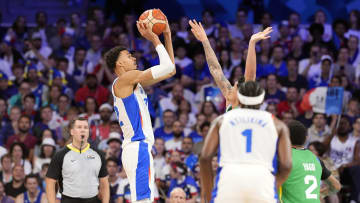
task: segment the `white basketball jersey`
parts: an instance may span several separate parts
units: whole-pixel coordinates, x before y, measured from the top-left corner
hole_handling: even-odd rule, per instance
[[[339,140],[338,136],[333,137],[333,138],[330,144],[330,157],[334,162],[335,167],[337,168],[344,164],[346,164],[352,162],[357,139],[351,135],[350,135],[346,141],[344,143]]]
[[[222,123],[219,132],[219,163],[220,167],[229,164],[253,164],[262,165],[272,171],[276,170],[277,154],[277,144],[278,136],[272,116],[270,113],[264,111],[248,109],[244,109],[236,108],[224,114]]]
[[[112,88],[112,92],[114,99],[114,109],[116,113],[120,126],[122,130],[124,139],[123,144],[123,148],[127,144],[134,141],[144,141],[148,143],[152,146],[154,142],[154,137],[151,120],[148,108],[148,99],[146,94],[144,90],[140,84],[137,84],[132,94],[125,98],[120,98],[115,96],[114,91],[114,85],[118,78],[116,78],[113,83]]]

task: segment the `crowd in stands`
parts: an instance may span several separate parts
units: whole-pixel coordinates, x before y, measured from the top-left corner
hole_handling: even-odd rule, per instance
[[[122,132],[113,109],[112,83],[116,76],[108,69],[104,60],[105,52],[118,44],[127,47],[136,58],[138,69],[143,70],[159,63],[155,48],[138,34],[135,23],[138,16],[127,13],[121,21],[105,20],[103,8],[93,8],[84,22],[76,12],[67,18],[59,18],[54,25],[48,24],[46,11],[35,12],[36,27],[27,27],[27,19],[19,15],[9,28],[0,27],[0,154],[1,158],[0,187],[0,200],[4,199],[11,203],[14,198],[24,198],[25,190],[33,195],[44,191],[44,177],[52,157],[57,150],[69,143],[68,122],[78,116],[86,117],[91,125],[90,138],[91,145],[105,151],[111,189],[111,202],[130,202],[129,185],[121,165]],[[270,39],[261,41],[257,46],[257,79],[267,91],[262,109],[270,112],[285,122],[296,119],[308,127],[307,147],[322,159],[343,184],[343,190],[338,194],[322,194],[330,202],[347,202],[349,196],[359,195],[360,185],[360,119],[359,115],[360,83],[360,11],[354,10],[350,12],[347,19],[339,19],[329,22],[323,10],[317,11],[309,25],[302,25],[299,13],[292,13],[280,23],[273,23],[271,14],[264,12],[258,25],[247,24],[247,10],[238,9],[235,24],[218,22],[210,10],[203,11],[201,21],[216,53],[225,75],[233,85],[244,72],[247,47],[251,35],[270,26],[274,27]],[[185,191],[188,202],[198,202],[200,192],[198,159],[212,120],[225,111],[225,102],[210,73],[202,47],[190,31],[187,17],[182,17],[176,21],[169,22],[171,27],[177,72],[175,76],[157,85],[144,88],[148,96],[148,104],[156,140],[153,149],[157,190],[156,201],[163,202],[174,188],[180,187]],[[329,115],[302,109],[301,100],[307,91],[319,86],[344,87],[344,109],[340,119],[338,115]],[[213,157],[213,171],[218,169],[217,157]]]

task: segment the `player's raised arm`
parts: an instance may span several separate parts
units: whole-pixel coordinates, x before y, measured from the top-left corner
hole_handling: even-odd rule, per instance
[[[223,72],[220,64],[217,59],[216,55],[213,50],[208,39],[204,29],[202,25],[194,20],[190,20],[189,23],[190,24],[192,33],[193,33],[197,40],[199,40],[202,44],[203,45],[206,57],[206,60],[208,64],[210,72],[214,79],[216,84],[220,89],[224,97],[227,98],[227,96],[232,88],[231,84],[230,83],[225,76]]]
[[[272,32],[272,27],[267,27],[264,31],[260,32],[257,33],[252,35],[250,41],[249,40],[248,52],[246,60],[245,72],[244,77],[245,75],[245,82],[248,81],[255,81],[256,77],[256,52],[255,48],[256,44],[258,41],[270,38],[269,34]]]
[[[287,126],[281,121],[275,118],[274,119],[275,124],[278,134],[278,164],[278,171],[276,175],[276,187],[279,188],[287,179],[291,171],[292,167],[292,161],[291,142],[289,136],[289,130]]]
[[[163,33],[164,37],[165,45],[166,50],[171,60],[172,64],[175,64],[173,47],[172,43],[170,26],[169,25],[167,18],[166,19],[166,28]],[[166,79],[171,77],[176,74],[176,68],[174,68],[172,72],[166,75],[160,77],[156,79],[145,81],[141,83],[143,87],[152,85]],[[159,52],[158,52],[160,60],[160,64],[161,62],[161,60]]]
[[[212,159],[215,155],[217,151],[219,143],[219,130],[222,120],[223,116],[219,116],[221,117],[218,117],[213,121],[209,131],[205,139],[204,143],[200,157],[200,181],[202,190],[201,191],[201,202],[210,202],[212,189],[214,184],[214,175],[212,169]]]

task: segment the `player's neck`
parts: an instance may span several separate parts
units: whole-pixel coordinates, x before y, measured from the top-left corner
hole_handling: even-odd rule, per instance
[[[71,144],[71,146],[79,150],[80,150],[80,146],[81,144],[79,141],[79,143],[75,141],[74,140]],[[82,150],[87,147],[88,143],[89,142],[85,141],[82,143],[82,147],[81,148]]]
[[[298,146],[300,145],[292,145],[292,148],[300,150],[305,150],[305,147],[302,145]]]

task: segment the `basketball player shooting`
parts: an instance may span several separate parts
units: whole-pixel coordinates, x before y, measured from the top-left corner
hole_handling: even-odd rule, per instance
[[[137,70],[136,60],[129,52],[126,48],[118,46],[110,50],[106,55],[106,62],[108,67],[114,70],[117,77],[114,81],[112,87],[112,91],[114,98],[114,107],[124,136],[122,158],[122,162],[130,184],[131,202],[141,202],[148,203],[153,202],[154,198],[153,192],[154,184],[154,172],[153,161],[151,151],[154,140],[151,121],[148,109],[148,99],[143,87],[155,84],[172,76],[175,74],[174,56],[171,38],[171,32],[167,20],[165,21],[166,25],[165,31],[163,32],[165,41],[165,48],[159,39],[159,37],[153,32],[152,23],[149,19],[149,23],[137,22],[137,28],[142,36],[153,44],[159,56],[160,64],[147,69],[144,71]],[[154,17],[156,13],[166,19],[160,10],[154,9],[148,15]]]
[[[210,202],[210,200],[216,203],[235,203],[239,202],[254,203],[276,203],[276,190],[287,178],[291,170],[292,164],[291,149],[288,128],[282,121],[278,120],[269,113],[265,111],[258,110],[264,99],[265,92],[258,82],[252,81],[244,82],[244,78],[239,79],[237,96],[240,108],[236,108],[215,119],[205,139],[200,159],[200,175],[202,192],[201,197],[203,202]],[[218,168],[213,192],[211,193],[215,176],[212,172],[212,159],[216,152],[218,153],[219,168]]]
[[[237,85],[232,86],[228,80],[225,76],[214,52],[211,46],[204,29],[201,23],[194,20],[190,20],[189,23],[191,27],[191,30],[197,40],[201,41],[204,48],[205,53],[210,72],[214,79],[216,84],[220,89],[222,93],[226,100],[227,110],[237,107],[239,104],[237,97]],[[256,77],[256,57],[255,46],[258,41],[263,40],[270,38],[270,34],[272,31],[272,27],[268,27],[263,31],[252,35],[248,47],[248,54],[246,59],[245,74],[245,81],[255,81]]]

